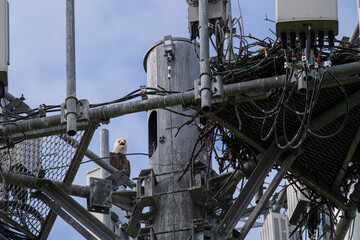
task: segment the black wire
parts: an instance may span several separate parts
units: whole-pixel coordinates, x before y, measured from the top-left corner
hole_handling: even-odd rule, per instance
[[[264,118],[262,124],[260,134],[261,140],[266,141],[276,129],[277,121],[280,111],[285,105],[289,100],[293,91],[294,87],[293,87],[291,92],[290,92],[289,96],[285,96],[287,95],[288,88],[293,74],[293,70],[292,70],[290,75],[288,70],[287,69],[285,83],[283,90],[275,108],[278,110],[273,114],[275,117],[273,123],[270,129],[265,137],[263,135],[264,127],[266,123],[267,118]],[[268,108],[270,104],[270,98],[268,101]]]
[[[145,156],[149,156],[149,154],[145,153],[129,153],[127,154],[121,154],[113,155],[114,157],[119,156],[125,156],[123,155],[127,156],[136,155],[142,156],[141,155]],[[97,160],[109,159],[111,157],[109,156],[105,157],[102,157],[81,162],[80,164],[85,164],[91,162],[93,162]],[[47,168],[43,170],[51,170],[63,168],[70,166],[68,163],[67,165],[57,166],[59,167]]]
[[[339,86],[345,98],[346,104],[346,110],[344,119],[342,123],[342,124],[337,131],[329,135],[320,135],[316,133],[315,133],[309,129],[309,133],[319,138],[323,138],[324,139],[336,136],[337,135],[344,129],[347,123],[349,118],[350,108],[349,98],[347,94],[345,89],[337,77],[332,73],[329,70],[325,69],[325,73],[328,73],[335,79]]]
[[[316,80],[311,96],[310,100],[309,97],[309,91],[307,87],[306,90],[306,104],[305,108],[304,115],[300,122],[301,122],[300,126],[297,132],[290,142],[289,140],[288,140],[286,132],[285,116],[286,108],[284,108],[283,117],[283,130],[284,136],[286,143],[285,145],[280,145],[278,142],[277,133],[275,128],[275,137],[278,147],[283,149],[289,146],[294,149],[298,148],[303,142],[304,141],[310,125],[312,113],[314,106],[316,102],[316,96],[318,96],[317,82]],[[301,134],[302,134],[300,139],[296,145],[292,145],[297,140],[300,135]],[[322,81],[323,77],[322,79],[319,81]]]
[[[138,89],[136,90],[135,90],[121,98],[106,102],[97,104],[90,104],[90,108],[98,107],[112,104],[117,103],[123,102],[142,96],[142,93],[136,93],[138,92],[142,90],[143,89]],[[156,88],[148,87],[144,88],[147,90],[153,90],[151,91],[146,91],[145,95],[166,95],[175,93],[179,93],[180,92],[174,91],[160,90]]]

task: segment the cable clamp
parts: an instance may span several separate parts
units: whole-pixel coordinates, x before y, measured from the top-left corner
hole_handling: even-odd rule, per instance
[[[87,99],[82,99],[77,102],[76,112],[73,112],[77,114],[78,118],[78,122],[86,121],[88,122],[90,121],[89,110],[89,103]],[[70,112],[67,111],[66,107],[66,103],[62,103],[61,106],[61,124],[66,124],[67,119],[66,117]]]
[[[164,37],[164,43],[165,55],[163,56],[167,57],[167,61],[170,62],[171,62],[174,57],[174,53],[175,53],[174,49],[174,45],[173,40],[171,35],[169,35]]]
[[[146,87],[147,86],[144,85],[140,86],[140,93],[142,100],[144,100],[148,99]]]
[[[223,97],[224,93],[223,86],[223,80],[221,75],[211,76],[211,84],[210,88],[203,88],[202,90],[204,89],[208,89],[212,92],[212,96],[215,97]],[[195,96],[195,100],[199,100],[201,99],[201,82],[200,78],[194,81],[194,88]],[[201,75],[205,74],[209,74],[207,73],[204,73]]]
[[[38,110],[39,108],[39,116],[42,117],[46,117],[46,105],[44,104],[40,104]]]

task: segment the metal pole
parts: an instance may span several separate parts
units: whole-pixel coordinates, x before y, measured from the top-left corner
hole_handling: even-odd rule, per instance
[[[104,159],[102,160],[108,163],[109,163],[109,131],[106,129],[101,129],[100,132],[100,157]],[[102,176],[103,178],[107,177],[107,172],[109,171],[104,171],[104,169],[102,169]]]
[[[209,46],[209,40],[208,17],[208,0],[199,0],[199,24],[200,32],[199,30],[200,44],[200,75],[201,87],[200,91],[201,97],[201,109],[205,112],[209,112],[211,109],[211,95],[212,97],[211,84],[210,66],[209,59],[210,55]]]
[[[71,136],[75,136],[77,129],[77,112],[76,83],[75,48],[75,31],[74,8],[74,0],[66,0],[66,101],[65,99],[66,105],[67,133]]]
[[[102,160],[108,163],[109,163],[109,131],[106,129],[101,129],[100,132],[100,157],[103,158],[107,158]],[[106,226],[110,228],[111,224],[110,214],[103,214],[102,217],[102,221]],[[105,169],[101,168],[101,178],[103,178],[103,179],[109,175],[107,171]]]
[[[351,36],[349,40],[350,43],[355,43],[355,41],[357,41],[359,37],[359,21],[358,21]]]
[[[228,25],[229,31],[226,32],[225,37],[225,45],[226,53],[225,60],[230,62],[232,57],[232,36],[230,34],[232,27],[232,19],[231,4],[231,0],[229,0],[228,5],[229,13],[227,17],[228,17],[228,21],[229,21]],[[239,30],[240,32],[240,29]]]
[[[231,0],[229,0],[228,3],[228,10],[229,12],[227,18],[228,16],[228,25],[229,31],[226,32],[225,37],[226,61],[231,61],[232,57],[232,36],[230,34],[230,29],[232,29],[232,13],[231,4]],[[239,30],[240,32],[240,29]]]

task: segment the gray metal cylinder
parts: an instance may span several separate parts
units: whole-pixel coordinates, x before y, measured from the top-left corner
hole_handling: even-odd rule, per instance
[[[187,164],[199,133],[198,127],[193,124],[186,125],[178,132],[179,127],[190,119],[190,118],[169,111],[164,109],[157,109],[148,112],[149,134],[149,164],[156,174],[157,184],[154,190],[155,200],[158,210],[152,221],[152,226],[156,235],[157,239],[188,239],[191,235],[192,220],[201,217],[200,210],[193,205],[189,192],[185,190],[192,186],[189,172],[184,176],[180,182],[177,181]],[[183,92],[193,88],[195,79],[199,78],[199,65],[192,44],[189,40],[181,38],[172,38],[166,37],[164,41],[159,42],[149,49],[144,58],[144,66],[147,71],[147,79],[148,87],[157,88],[162,88],[168,91],[172,91]],[[173,111],[190,115],[194,114],[193,110],[184,111],[182,105],[169,108]],[[201,153],[197,160],[206,161],[205,154]]]

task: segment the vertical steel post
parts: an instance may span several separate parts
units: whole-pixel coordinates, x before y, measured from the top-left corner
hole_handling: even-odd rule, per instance
[[[109,131],[106,129],[101,129],[100,132],[100,156],[105,162],[109,163],[109,158],[106,157],[109,157]],[[105,171],[107,175],[107,171],[103,170],[104,171]],[[103,175],[105,175],[104,173]]]
[[[360,31],[360,23],[359,25],[360,21],[360,0],[357,0],[357,5],[358,17],[357,26],[356,24],[357,29],[357,33],[355,37],[356,37],[356,43],[354,40],[354,43],[358,44],[359,42],[360,33],[359,35]]]
[[[233,45],[232,41],[232,37],[230,33],[230,31],[227,31],[225,35],[225,44],[226,54],[225,59],[230,62],[232,58],[232,49]],[[232,27],[232,15],[231,0],[229,0],[228,5],[228,14],[229,15],[225,16],[229,18],[228,22],[228,26],[230,30]]]
[[[75,136],[77,129],[77,113],[76,106],[77,108],[76,87],[76,81],[75,46],[75,35],[74,4],[74,0],[66,0],[66,102],[65,100],[66,106],[67,132],[71,136]]]
[[[100,132],[100,157],[106,159],[102,159],[106,162],[109,163],[109,131],[106,129],[101,129]],[[103,218],[102,221],[106,226],[110,228],[111,224],[110,215],[108,214],[103,214]],[[109,174],[105,169],[101,168],[101,178],[106,178]]]
[[[200,29],[199,33],[200,41],[200,76],[201,86],[200,90],[201,100],[201,109],[205,112],[209,112],[211,109],[211,98],[212,94],[211,87],[211,80],[210,69],[209,58],[210,54],[209,47],[209,41],[208,18],[208,0],[199,0],[199,25]]]

